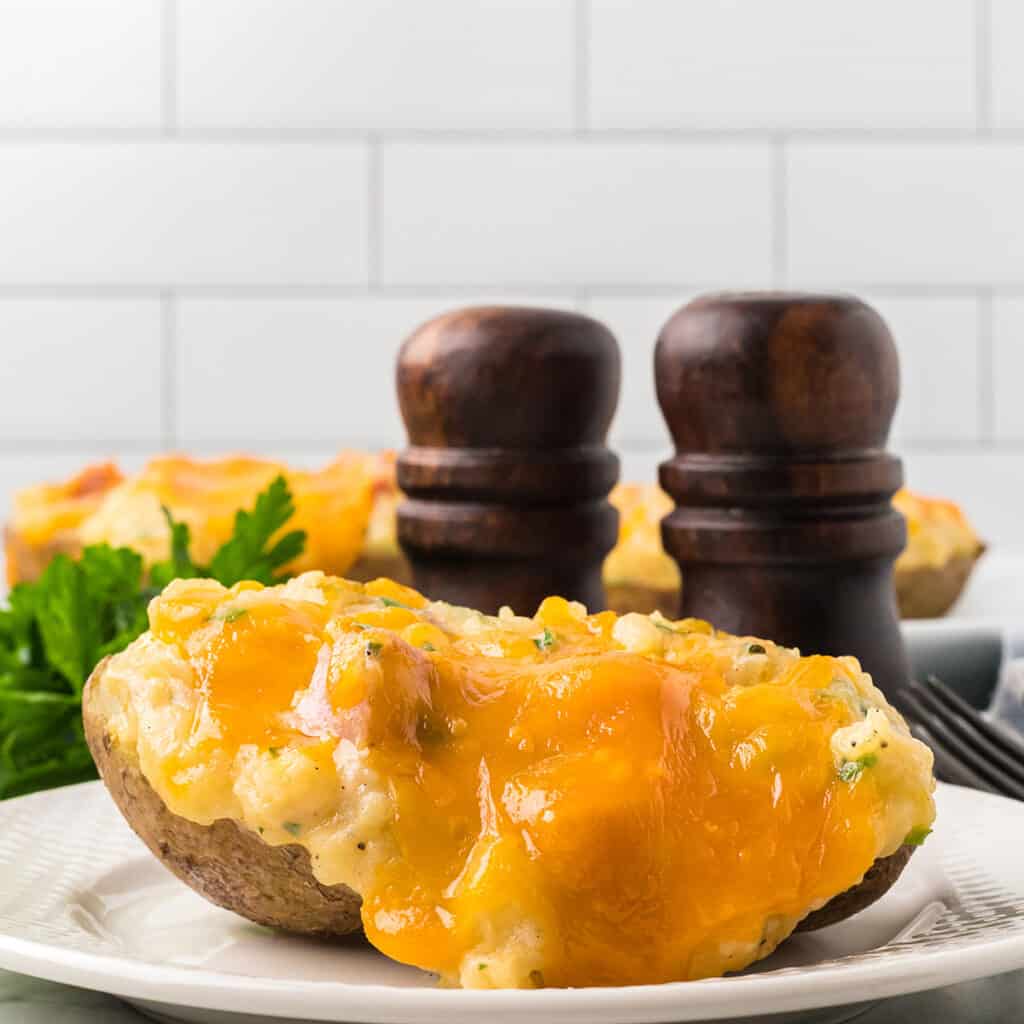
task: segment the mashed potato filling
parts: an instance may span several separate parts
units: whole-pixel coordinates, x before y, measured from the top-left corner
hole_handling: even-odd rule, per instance
[[[604,985],[702,978],[741,968],[771,952],[805,915],[860,880],[872,863],[933,822],[931,757],[852,658],[807,657],[763,640],[722,635],[701,621],[595,613],[560,598],[548,598],[532,619],[503,611],[497,618],[435,602],[386,579],[365,586],[311,572],[275,588],[244,584],[228,589],[208,580],[176,581],[150,605],[151,630],[108,664],[95,695],[114,741],[136,756],[143,774],[173,812],[202,824],[231,817],[274,844],[298,843],[309,851],[315,876],[325,884],[345,883],[360,893],[366,936],[387,956],[437,972],[446,983],[468,987]]]
[[[935,568],[944,566],[953,558],[978,555],[983,546],[961,508],[951,501],[927,497],[902,489],[893,497],[893,505],[907,520],[907,545],[896,562],[897,571],[931,567]]]

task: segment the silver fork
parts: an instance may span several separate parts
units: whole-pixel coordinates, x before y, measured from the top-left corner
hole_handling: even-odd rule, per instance
[[[916,680],[895,693],[895,702],[906,718],[912,734],[929,745],[934,752],[936,776],[942,780],[1024,801],[1024,740],[1006,728],[988,719],[935,676],[929,676],[923,681]]]

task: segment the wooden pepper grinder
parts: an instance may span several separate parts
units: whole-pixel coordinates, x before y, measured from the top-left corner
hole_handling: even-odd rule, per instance
[[[618,459],[604,444],[618,398],[620,371],[619,347],[607,327],[585,316],[553,310],[509,307],[478,307],[452,311],[422,325],[404,344],[398,357],[397,388],[410,445],[397,459],[398,484],[408,497],[398,508],[398,540],[412,567],[415,586],[430,597],[494,613],[506,603],[520,614],[533,614],[543,597],[556,593],[598,611],[605,606],[600,567],[617,538],[618,515],[606,498],[618,477]]]
[[[853,654],[889,693],[906,683],[909,670],[902,642],[892,580],[893,563],[905,544],[905,523],[889,501],[902,482],[902,463],[884,450],[899,391],[898,357],[889,329],[873,309],[853,297],[781,293],[723,294],[700,297],[677,312],[661,330],[654,356],[658,398],[675,443],[676,456],[660,466],[660,482],[678,505],[662,522],[664,545],[683,573],[682,614],[704,618],[732,633],[760,635],[801,649],[802,653]]]

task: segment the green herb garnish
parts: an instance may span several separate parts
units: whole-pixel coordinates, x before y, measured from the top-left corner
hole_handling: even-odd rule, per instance
[[[436,652],[436,647],[429,642],[425,642],[422,646],[422,650],[430,652]]]
[[[268,747],[268,754],[273,758],[277,758],[280,753],[281,747],[272,746]]]
[[[272,539],[294,514],[295,508],[291,493],[283,476],[279,476],[257,497],[253,511],[239,510],[235,515],[233,535],[215,554],[207,572],[200,574],[212,576],[227,587],[243,580],[251,580],[270,585],[277,582],[279,570],[301,554],[305,547],[306,533],[300,530],[290,531],[271,544]]]
[[[301,824],[294,822],[287,821],[282,824],[282,828],[287,832],[293,836],[298,836],[300,833],[302,828]]]
[[[175,520],[171,512],[165,505],[161,507],[171,533],[171,556],[169,560],[158,563],[151,568],[149,574],[151,586],[162,589],[174,578],[189,578],[202,575],[192,560],[190,552],[191,537],[188,525]]]
[[[748,655],[757,655],[766,654],[766,648],[760,644],[755,643],[748,645],[747,652]]]
[[[249,578],[268,584],[279,581],[275,572],[302,552],[306,534],[297,530],[273,539],[294,512],[294,505],[284,477],[278,477],[257,499],[252,512],[240,511],[236,516],[233,536],[219,549],[209,567],[196,566],[191,557],[189,528],[164,510],[171,533],[170,557],[145,571],[142,558],[136,551],[103,544],[87,547],[76,562],[65,555],[56,556],[36,582],[15,585],[0,612],[0,799],[95,778],[97,774],[83,736],[80,698],[86,681],[100,659],[122,650],[148,628],[147,605],[173,578],[212,576],[228,587]],[[223,618],[233,622],[245,609],[234,609]]]
[[[921,846],[932,832],[931,828],[922,826],[918,826],[911,829],[903,841],[903,844],[914,847]]]
[[[852,782],[859,778],[863,771],[874,766],[877,762],[877,754],[868,754],[858,759],[844,762],[838,773],[840,779],[845,782]]]
[[[535,645],[541,651],[547,650],[554,646],[556,639],[554,633],[546,626],[541,636],[532,638]]]
[[[381,642],[373,641],[369,641],[366,646],[366,654],[371,657],[377,656],[383,648],[383,644]]]
[[[382,595],[379,599],[385,606],[402,608],[409,610],[409,606],[400,601]]]

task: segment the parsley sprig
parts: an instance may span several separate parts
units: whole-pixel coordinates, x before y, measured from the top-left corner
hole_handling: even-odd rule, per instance
[[[54,558],[38,581],[15,585],[0,612],[0,799],[93,778],[96,772],[84,739],[81,718],[81,694],[88,676],[103,656],[122,650],[148,627],[147,608],[150,599],[175,578],[211,577],[228,586],[249,578],[269,585],[281,579],[281,570],[304,550],[306,534],[298,529],[277,536],[296,510],[284,477],[279,476],[259,495],[252,510],[236,512],[232,537],[217,551],[208,567],[197,566],[190,555],[190,529],[165,510],[171,536],[170,557],[145,571],[141,556],[135,551],[103,544],[87,547],[77,561],[61,554]]]

